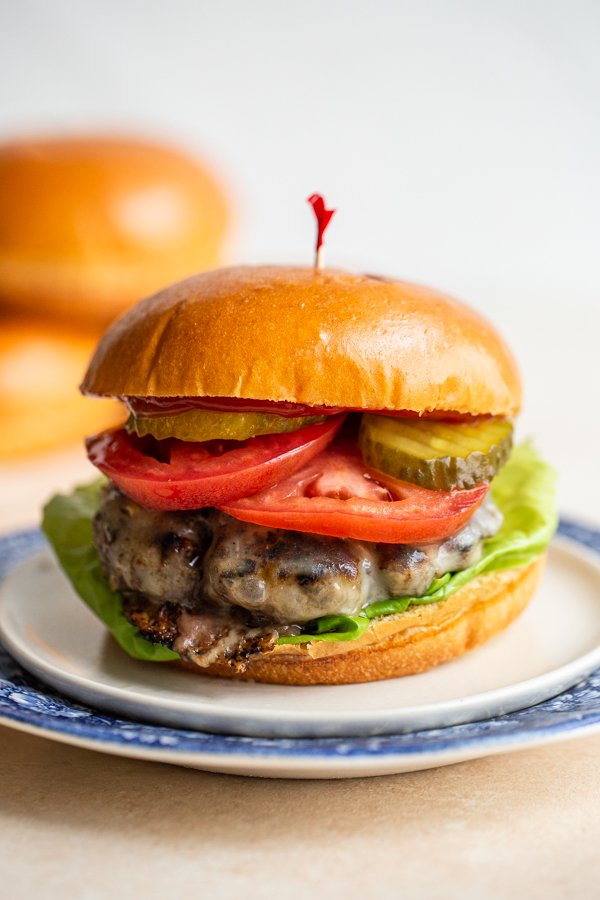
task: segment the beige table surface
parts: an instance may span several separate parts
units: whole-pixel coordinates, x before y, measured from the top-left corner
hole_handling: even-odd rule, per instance
[[[600,757],[600,736],[408,775],[339,781],[274,781],[208,774],[170,766],[109,757],[0,728],[1,789],[0,828],[2,882],[11,898],[161,898],[177,896],[228,898],[362,897],[443,898],[597,898],[600,894],[598,765]]]
[[[285,782],[217,775],[101,755],[0,728],[0,881],[10,898],[164,898],[185,892],[198,897],[289,897],[516,898],[600,898],[600,735],[414,774],[333,782]],[[510,333],[530,391],[520,434],[533,433],[561,472],[561,509],[593,521],[600,522],[600,478],[598,472],[600,385],[597,349],[600,315],[591,313],[587,330],[577,318],[565,320],[559,305],[536,324],[536,336],[519,311],[504,313],[504,330]],[[0,532],[34,524],[40,503],[52,490],[85,479],[91,472],[77,447],[40,460],[0,466]]]

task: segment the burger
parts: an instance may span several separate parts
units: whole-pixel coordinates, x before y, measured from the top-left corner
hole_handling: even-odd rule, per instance
[[[15,140],[0,144],[0,422],[3,434],[0,462],[77,440],[92,430],[118,423],[123,417],[116,403],[92,404],[76,390],[98,338],[108,322],[146,294],[200,269],[218,265],[228,217],[223,191],[205,165],[168,146],[141,140],[114,136],[84,135]]]
[[[117,398],[128,408],[125,425],[88,438],[87,454],[102,475],[98,482],[49,501],[43,526],[75,588],[129,655],[142,660],[174,663],[196,673],[288,685],[334,684],[371,681],[422,672],[458,656],[502,631],[522,611],[535,590],[556,520],[552,471],[529,443],[513,448],[513,421],[521,406],[521,385],[514,359],[496,329],[468,306],[435,290],[386,278],[318,268],[247,266],[212,271],[188,278],[142,301],[108,329],[94,353],[81,388],[86,395]]]

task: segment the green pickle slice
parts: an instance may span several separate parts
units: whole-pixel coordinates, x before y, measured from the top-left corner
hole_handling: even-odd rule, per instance
[[[491,480],[508,459],[511,450],[513,427],[510,420],[502,418],[482,418],[474,421],[455,423],[429,419],[403,419],[371,414],[363,414],[359,436],[359,444],[364,461],[370,467],[397,478],[434,490],[468,489]]]
[[[135,416],[132,412],[126,424],[127,430],[140,436],[151,435],[160,440],[172,437],[186,441],[202,442],[212,440],[243,440],[265,434],[290,432],[323,420],[322,416],[291,418],[268,414],[211,411],[196,409],[169,416]]]

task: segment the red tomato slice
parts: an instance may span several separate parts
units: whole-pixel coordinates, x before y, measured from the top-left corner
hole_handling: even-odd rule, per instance
[[[370,474],[354,446],[336,443],[287,479],[256,495],[219,505],[225,512],[241,520],[265,526],[375,542],[398,543],[415,543],[441,540],[457,532],[468,520],[484,499],[489,486],[484,483],[470,490],[433,491],[377,473]]]
[[[192,443],[172,439],[153,443],[160,452],[155,456],[143,450],[150,445],[122,429],[107,431],[86,440],[89,459],[133,500],[149,508],[167,510],[180,510],[214,506],[259,492],[287,478],[318,454],[331,442],[345,418],[338,417],[322,423],[314,424],[290,433],[261,436],[242,441]]]

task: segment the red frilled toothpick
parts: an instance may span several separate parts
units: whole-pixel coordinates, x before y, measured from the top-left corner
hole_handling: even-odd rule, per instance
[[[315,252],[315,261],[314,265],[316,269],[322,269],[322,255],[321,250],[323,242],[323,236],[328,225],[336,210],[332,209],[330,210],[326,209],[323,196],[315,193],[306,199],[312,205],[317,221],[317,236]]]

